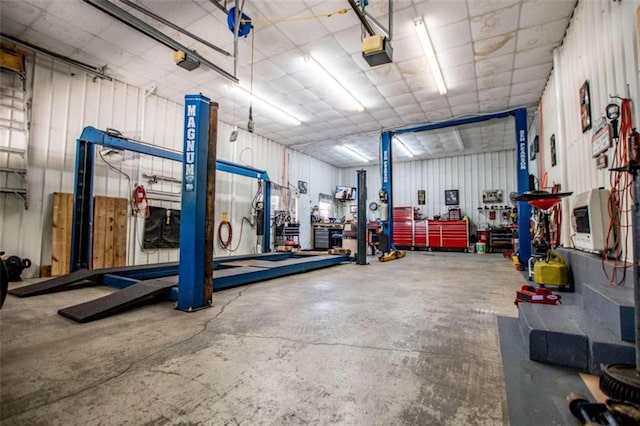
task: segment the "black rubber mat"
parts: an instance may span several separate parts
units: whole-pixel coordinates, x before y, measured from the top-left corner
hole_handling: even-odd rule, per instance
[[[90,270],[81,270],[66,275],[33,284],[11,289],[7,292],[18,297],[27,297],[50,293],[64,289],[67,287],[79,282],[90,279],[96,276],[96,271]]]
[[[80,323],[88,322],[99,319],[130,308],[152,297],[161,293],[177,284],[177,277],[168,277],[170,278],[143,281],[110,294],[104,297],[58,310],[59,314]]]

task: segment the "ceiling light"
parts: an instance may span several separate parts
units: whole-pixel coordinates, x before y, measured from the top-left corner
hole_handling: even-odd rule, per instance
[[[424,21],[420,20],[415,23],[415,27],[426,57],[434,77],[440,94],[445,96],[447,90],[441,69],[439,64]]]
[[[458,129],[454,129],[453,133],[456,141],[458,145],[460,151],[464,151],[465,149],[465,147],[461,136]]]
[[[406,156],[407,156],[413,159],[414,155],[404,143],[396,136],[394,136],[393,139],[396,144]]]
[[[238,92],[246,96],[249,100],[253,99],[253,104],[265,111],[265,112],[278,117],[284,121],[295,126],[301,125],[302,121],[290,113],[287,112],[278,106],[259,97],[255,93],[251,94],[251,92],[245,88],[239,85],[230,85],[234,89],[239,89]]]
[[[340,81],[315,59],[311,56],[306,56],[304,59],[306,63],[310,65],[311,67],[321,79],[323,81],[329,81],[338,91],[342,93],[345,98],[348,99],[353,106],[353,109],[359,112],[364,111],[364,107],[356,98]]]
[[[366,163],[370,162],[369,161],[368,159],[358,152],[352,148],[349,148],[351,147],[344,145],[339,146],[346,152],[356,158]]]

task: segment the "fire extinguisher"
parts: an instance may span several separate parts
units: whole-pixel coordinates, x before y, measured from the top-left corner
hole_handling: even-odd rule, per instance
[[[144,186],[138,185],[134,190],[133,199],[134,207],[134,211],[139,217],[149,218],[150,214],[149,203]]]
[[[640,134],[636,130],[636,128],[632,128],[631,132],[627,138],[627,158],[629,164],[640,164]]]

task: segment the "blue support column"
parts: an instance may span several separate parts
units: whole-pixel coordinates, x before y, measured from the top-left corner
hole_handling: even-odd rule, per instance
[[[88,269],[91,265],[91,260],[93,209],[93,183],[95,159],[95,145],[79,138],[77,141],[76,169],[72,223],[71,251],[70,256],[70,273],[82,269]]]
[[[205,268],[205,261],[212,262],[212,259],[205,259],[203,255],[205,251],[205,227],[207,188],[207,171],[209,120],[209,108],[210,100],[202,95],[185,95],[185,122],[183,164],[183,174],[180,237],[179,288],[177,309],[190,311],[209,306],[209,302],[204,300]]]
[[[388,131],[381,134],[381,172],[382,190],[386,194],[387,212],[387,220],[382,222],[382,234],[385,235],[388,243],[387,247],[380,247],[380,250],[387,253],[393,249],[393,227],[392,174],[392,141],[393,133]]]
[[[529,185],[529,170],[527,124],[527,112],[525,108],[520,108],[513,111],[515,123],[517,178],[517,193],[522,194],[530,190]],[[526,265],[531,254],[530,217],[531,209],[528,202],[520,202],[518,205],[518,228],[519,250],[519,259],[521,264]]]
[[[270,242],[271,234],[271,219],[270,215],[271,203],[271,183],[268,179],[262,182],[264,186],[263,193],[264,210],[263,227],[263,232],[262,247],[263,253],[271,252],[271,246]]]

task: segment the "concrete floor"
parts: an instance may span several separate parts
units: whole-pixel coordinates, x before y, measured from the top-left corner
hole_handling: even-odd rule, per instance
[[[406,258],[382,264],[372,257],[368,266],[348,264],[215,293],[213,308],[189,314],[174,310],[170,301],[144,306],[119,315],[83,325],[57,315],[57,309],[96,298],[112,290],[105,287],[94,287],[24,299],[9,296],[1,312],[0,376],[0,421],[7,425],[61,424],[65,425],[262,424],[461,425],[501,425],[509,422],[496,316],[518,316],[513,301],[516,288],[523,284],[523,277],[499,254],[474,254],[445,252],[409,252]]]

